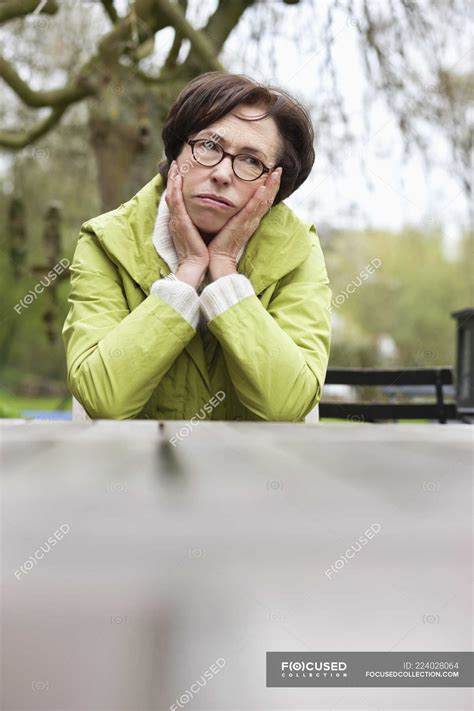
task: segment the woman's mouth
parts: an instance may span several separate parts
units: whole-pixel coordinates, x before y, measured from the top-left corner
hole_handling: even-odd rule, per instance
[[[221,201],[209,197],[195,196],[199,201],[211,207],[219,208],[224,209],[231,209],[232,206]]]

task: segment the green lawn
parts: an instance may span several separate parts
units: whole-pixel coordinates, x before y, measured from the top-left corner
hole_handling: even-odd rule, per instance
[[[34,397],[16,396],[0,388],[0,417],[7,418],[16,418],[21,417],[21,412],[25,410],[41,410],[48,411],[59,410],[61,406],[63,411],[71,411],[72,405],[71,397],[67,400],[65,406],[62,398],[54,397]],[[365,424],[360,422],[352,422],[349,420],[341,418],[321,418],[320,423],[348,423],[356,425]],[[427,424],[431,420],[413,420],[401,419],[398,424]]]
[[[71,397],[67,400],[65,406],[62,398],[54,397],[35,397],[17,396],[4,390],[0,389],[0,417],[21,417],[22,410],[42,410],[51,411],[61,409],[65,411],[70,411],[72,406]]]

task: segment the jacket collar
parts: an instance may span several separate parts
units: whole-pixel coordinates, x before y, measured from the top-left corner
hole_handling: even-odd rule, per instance
[[[167,227],[169,212],[165,200],[160,200],[166,188],[162,176],[158,174],[135,195],[116,209],[98,216],[84,223],[83,227],[94,231],[102,247],[114,263],[125,269],[148,296],[152,284],[160,275],[164,276],[177,267],[177,259],[175,249]],[[301,221],[283,201],[267,213],[248,242],[238,263],[238,271],[249,278],[257,295],[269,285],[294,269],[305,260],[312,248],[309,233],[309,224]]]

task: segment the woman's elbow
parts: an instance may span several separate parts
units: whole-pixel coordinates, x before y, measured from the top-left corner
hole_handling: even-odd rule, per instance
[[[287,391],[271,392],[267,398],[261,398],[257,406],[253,403],[249,403],[247,407],[264,420],[269,421],[294,422],[303,422],[306,416],[319,402],[322,390],[321,384],[315,376],[311,375],[310,379],[306,378],[301,387],[293,387]]]
[[[71,393],[82,406],[91,419],[112,419],[116,420],[129,419],[138,413],[130,411],[130,405],[120,397],[120,393],[116,392],[110,387],[104,387],[100,380],[87,373],[87,368],[84,362],[81,367],[70,371],[68,375],[68,384]]]

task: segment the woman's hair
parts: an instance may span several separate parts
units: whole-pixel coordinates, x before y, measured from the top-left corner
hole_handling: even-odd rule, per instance
[[[266,107],[266,113],[258,117],[272,116],[276,124],[280,135],[280,148],[275,165],[282,166],[283,170],[279,190],[274,201],[275,205],[293,193],[307,178],[312,168],[315,159],[313,126],[309,114],[305,108],[285,91],[275,86],[262,84],[242,74],[233,74],[223,71],[212,71],[203,74],[192,80],[183,88],[171,106],[165,121],[162,134],[166,159],[159,162],[158,171],[166,182],[171,162],[176,159],[189,136],[202,130],[230,112],[239,104],[253,105],[262,104]]]

